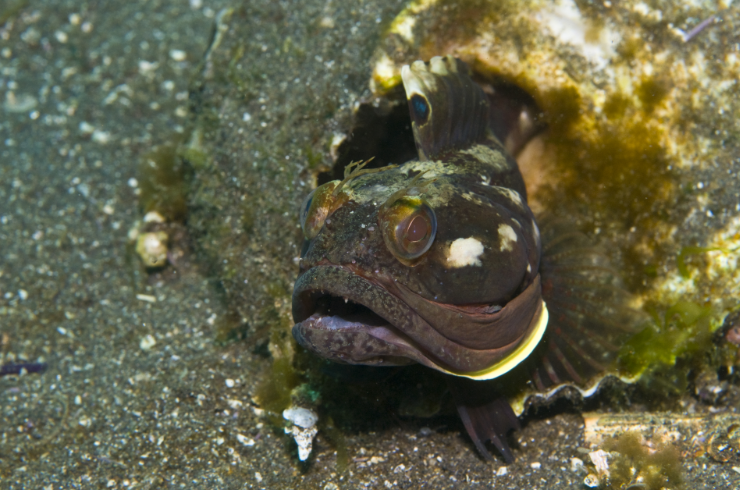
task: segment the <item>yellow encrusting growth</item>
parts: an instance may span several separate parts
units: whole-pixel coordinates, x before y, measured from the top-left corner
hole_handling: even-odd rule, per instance
[[[641,442],[639,433],[633,432],[625,432],[605,442],[604,446],[609,451],[609,463],[608,476],[604,476],[601,488],[610,489],[618,489],[631,487],[634,482],[634,488],[644,488],[648,490],[675,489],[682,487],[682,470],[680,462],[680,452],[673,445],[661,445],[656,449],[649,448]]]
[[[702,175],[727,175],[728,182],[738,178],[732,155],[737,154],[740,129],[732,115],[740,112],[740,101],[736,96],[740,71],[740,59],[735,45],[720,41],[736,30],[737,16],[729,13],[689,41],[685,34],[707,16],[700,5],[678,6],[662,0],[650,4],[640,1],[609,2],[471,1],[442,1],[414,2],[397,17],[375,56],[374,91],[381,96],[398,83],[401,65],[451,53],[469,64],[479,81],[520,87],[533,98],[548,129],[536,138],[536,151],[521,152],[538,160],[527,165],[534,175],[523,174],[527,184],[536,181],[535,193],[528,196],[530,207],[547,210],[556,207],[580,216],[584,229],[596,235],[621,258],[621,272],[630,289],[638,294],[636,302],[655,312],[656,321],[620,353],[621,372],[611,373],[627,381],[653,372],[651,365],[674,367],[685,355],[697,359],[712,345],[708,340],[726,313],[736,306],[740,282],[740,206],[737,195],[710,191],[719,184],[697,179]],[[594,390],[599,380],[581,387],[585,396]],[[659,342],[664,348],[649,350]],[[523,397],[515,408],[523,409]]]
[[[375,58],[384,61],[384,72],[392,75],[383,80],[376,77],[376,85],[393,86],[401,64],[451,53],[467,62],[480,79],[514,84],[533,96],[549,129],[542,137],[539,166],[534,171],[549,177],[530,200],[539,204],[565,200],[589,211],[585,218],[597,232],[606,228],[622,249],[627,278],[633,287],[643,287],[642,302],[668,304],[676,302],[675,280],[647,283],[665,264],[675,264],[675,255],[682,247],[710,245],[682,243],[678,228],[684,218],[676,214],[675,203],[689,193],[677,169],[698,170],[727,157],[727,142],[738,140],[740,130],[728,116],[739,109],[734,95],[740,75],[740,60],[729,45],[716,45],[711,55],[700,38],[685,43],[684,18],[696,9],[680,10],[663,1],[651,6],[630,1],[611,6],[593,5],[580,2],[491,2],[467,1],[454,4],[443,1],[414,2],[396,18]],[[727,291],[717,282],[726,280],[727,268],[703,275],[704,287],[685,280],[679,287],[684,298],[697,299],[701,291]],[[723,252],[708,252],[707,257],[718,256],[718,264],[731,264]],[[400,26],[412,26],[413,36],[399,34]],[[729,301],[720,298],[720,311],[727,311]],[[705,29],[716,33],[722,27],[717,23]],[[394,70],[387,64],[394,59]]]

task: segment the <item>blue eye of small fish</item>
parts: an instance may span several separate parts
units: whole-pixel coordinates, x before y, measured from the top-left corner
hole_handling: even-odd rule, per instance
[[[429,107],[428,103],[425,98],[415,93],[410,99],[412,108],[416,117],[418,120],[418,122],[423,124],[428,119],[429,115]]]

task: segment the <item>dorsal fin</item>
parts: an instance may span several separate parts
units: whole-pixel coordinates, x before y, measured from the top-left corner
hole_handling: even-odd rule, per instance
[[[402,77],[411,115],[413,132],[420,160],[427,160],[448,149],[468,147],[484,138],[486,134],[488,117],[488,101],[482,89],[469,77],[467,64],[458,59],[448,55],[444,57],[434,57],[427,63],[419,61],[402,67]]]

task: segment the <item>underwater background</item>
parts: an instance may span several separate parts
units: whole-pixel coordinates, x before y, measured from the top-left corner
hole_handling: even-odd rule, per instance
[[[732,488],[740,483],[740,392],[737,376],[740,219],[740,98],[740,15],[731,2],[447,1],[146,1],[118,2],[5,0],[0,11],[0,488],[584,488]],[[607,249],[651,323],[622,349],[616,374],[635,383],[609,382],[585,401],[574,389],[545,403],[521,404],[523,429],[511,435],[516,462],[486,462],[475,452],[438,377],[417,367],[386,372],[342,370],[306,355],[292,340],[291,296],[301,241],[297,207],[313,187],[337,176],[350,161],[377,156],[379,165],[410,157],[398,75],[401,65],[449,52],[466,60],[480,80],[514,87],[537,106],[545,132],[519,157],[535,212],[556,210],[576,219],[579,229]],[[301,463],[284,411],[294,404],[319,414],[310,458]]]

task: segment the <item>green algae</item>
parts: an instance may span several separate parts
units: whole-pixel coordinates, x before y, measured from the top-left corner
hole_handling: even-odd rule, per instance
[[[272,364],[264,371],[261,382],[257,386],[255,394],[255,399],[258,403],[260,407],[266,411],[269,422],[276,426],[283,426],[282,412],[291,406],[293,389],[299,385],[300,381],[299,377],[292,365],[292,359],[288,357],[278,357],[273,359]]]
[[[245,201],[242,206],[241,223],[242,228],[247,235],[253,231],[258,211],[255,207],[251,201]]]
[[[618,354],[617,365],[621,374],[630,378],[639,378],[638,383],[654,394],[660,394],[667,397],[680,393],[688,387],[690,372],[699,370],[708,363],[707,354],[712,352],[713,344],[712,339],[713,333],[718,327],[714,313],[710,307],[684,301],[670,307],[661,315],[653,311],[653,323],[627,341]]]
[[[698,255],[714,251],[720,251],[726,253],[730,253],[731,251],[727,249],[719,247],[706,247],[691,246],[687,247],[683,247],[680,251],[676,259],[678,271],[683,278],[689,278],[690,274],[686,264],[686,260],[689,256]]]
[[[192,168],[179,152],[180,141],[174,141],[155,148],[144,157],[138,166],[138,177],[140,193],[139,200],[143,213],[155,211],[162,215],[167,221],[183,222],[187,215],[188,203],[188,195],[192,173]]]
[[[642,105],[642,109],[648,114],[650,114],[658,107],[668,94],[670,89],[667,83],[662,79],[655,77],[647,77],[642,79],[636,88],[636,94]]]
[[[262,378],[257,387],[254,397],[259,406],[266,411],[266,419],[279,435],[285,437],[281,429],[287,425],[282,416],[283,411],[291,406],[314,407],[321,405],[322,397],[329,396],[325,378],[315,364],[325,362],[301,350],[293,356],[293,338],[286,338],[278,328],[274,328],[271,335],[270,348],[273,358],[271,365],[263,373]],[[336,452],[337,472],[342,473],[349,467],[350,457],[344,433],[323,406],[319,424],[319,430]],[[292,442],[286,450],[294,451]]]
[[[325,166],[324,162],[324,158],[321,153],[316,151],[309,145],[304,147],[303,152],[306,158],[307,162],[307,168],[313,171]]]
[[[238,72],[238,65],[244,56],[246,50],[245,46],[240,44],[233,47],[231,51],[231,55],[228,66],[227,75],[230,82],[235,86],[238,91],[244,95],[249,94],[249,84],[244,81]]]
[[[609,96],[605,102],[603,108],[604,113],[607,118],[613,120],[622,118],[630,107],[632,106],[632,100],[621,93],[617,92]]]
[[[557,107],[563,102],[555,102],[560,94],[546,94],[540,99],[548,118],[548,124],[552,131],[545,138],[554,146],[557,158],[556,166],[563,179],[559,184],[562,194],[588,204],[591,209],[605,215],[621,216],[625,224],[643,220],[647,229],[649,221],[662,218],[651,216],[655,201],[670,198],[676,191],[675,178],[668,170],[669,161],[657,135],[651,128],[648,120],[637,118],[616,124],[607,121],[599,121],[589,137],[585,138],[579,132],[570,130],[578,123],[579,112],[572,110],[566,114]]]
[[[573,125],[577,123],[581,115],[581,97],[577,89],[572,86],[566,86],[561,88],[549,90],[545,92],[538,93],[535,88],[533,91],[537,94],[534,98],[543,109],[545,119],[549,129],[550,129],[551,141],[558,142],[562,141],[566,144],[572,145],[568,135],[571,133]]]
[[[670,445],[663,445],[653,452],[641,444],[639,433],[631,432],[626,432],[604,442],[604,448],[610,452],[609,463],[609,477],[605,479],[600,488],[611,489],[634,488],[641,488],[649,490],[674,489],[682,487],[682,473],[679,450]],[[642,483],[640,487],[629,485]],[[635,482],[637,477],[641,479],[640,483]]]
[[[182,158],[194,167],[197,168],[203,167],[207,165],[209,161],[209,157],[207,153],[206,153],[200,149],[189,146],[180,149],[179,153]]]
[[[328,417],[326,422],[320,425],[320,431],[326,438],[336,452],[336,457],[337,473],[343,473],[348,469],[350,461],[349,452],[344,434],[335,424],[332,417]]]
[[[15,2],[12,2],[1,11],[0,12],[0,25],[4,24],[8,20],[17,15],[30,3],[30,0],[19,0]]]
[[[226,314],[218,316],[214,324],[214,332],[215,330],[214,340],[217,344],[224,345],[237,341],[244,340],[249,336],[249,327],[248,323],[244,322],[239,314],[235,311],[230,311]]]

